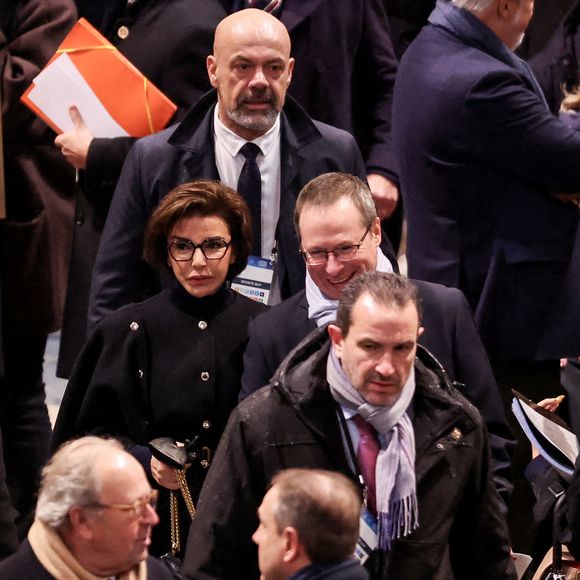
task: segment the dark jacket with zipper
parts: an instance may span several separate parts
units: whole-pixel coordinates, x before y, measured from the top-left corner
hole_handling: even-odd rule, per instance
[[[270,385],[261,389],[242,402],[232,413],[201,493],[197,517],[192,524],[185,560],[185,571],[188,578],[258,578],[257,554],[250,537],[258,524],[256,511],[272,477],[282,469],[293,467],[319,468],[339,471],[357,481],[346,455],[336,406],[326,382],[326,363],[329,345],[325,329],[317,329],[293,350],[279,368]],[[420,527],[410,535],[397,541],[387,557],[376,553],[368,566],[372,578],[402,578],[414,580],[493,579],[515,578],[505,523],[501,514],[499,497],[491,480],[487,436],[483,422],[475,408],[452,387],[437,362],[426,350],[419,347],[415,368],[417,389],[411,405],[416,442],[416,469]]]

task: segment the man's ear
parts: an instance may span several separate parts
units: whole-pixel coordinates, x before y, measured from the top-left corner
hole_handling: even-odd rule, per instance
[[[418,338],[424,333],[425,329],[423,326],[421,326],[418,328],[417,337]]]
[[[92,539],[93,535],[91,516],[89,516],[86,509],[79,506],[73,506],[69,512],[69,521],[74,533],[86,541]]]
[[[374,242],[377,247],[381,244],[382,235],[381,222],[379,217],[377,217],[374,223],[371,227],[371,234],[372,232]]]
[[[287,86],[289,86],[292,80],[294,66],[295,62],[295,58],[290,58],[288,62],[288,71]]]
[[[217,63],[215,58],[213,55],[209,55],[206,59],[206,66],[208,74],[209,81],[213,88],[217,88],[218,84],[217,77]]]
[[[337,356],[341,356],[340,355],[342,351],[343,340],[344,338],[341,330],[336,324],[331,324],[326,328]]]
[[[510,22],[519,11],[519,0],[499,0],[496,7],[497,15],[500,20]]]
[[[283,563],[290,563],[294,562],[302,556],[303,548],[301,544],[297,530],[295,528],[288,526],[283,530],[282,534],[285,546],[283,558]]]

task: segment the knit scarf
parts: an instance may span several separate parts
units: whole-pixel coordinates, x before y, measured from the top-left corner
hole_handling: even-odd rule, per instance
[[[34,553],[42,566],[55,578],[59,580],[101,580],[106,577],[96,576],[87,571],[76,559],[71,553],[57,532],[49,526],[39,520],[35,520],[28,534],[28,539]],[[146,560],[141,562],[129,570],[115,576],[116,580],[147,580],[147,565]]]
[[[318,287],[312,279],[308,270],[306,276],[306,297],[309,308],[308,311],[308,318],[315,321],[319,328],[335,320],[339,301],[328,298]],[[376,271],[388,273],[392,273],[393,269],[390,262],[379,247],[377,247]]]
[[[411,533],[418,525],[418,509],[416,491],[415,464],[415,442],[413,426],[407,412],[415,391],[415,376],[413,367],[398,399],[392,406],[376,406],[368,403],[351,384],[333,350],[331,350],[327,363],[327,379],[333,398],[342,406],[358,414],[389,442],[387,446],[379,451],[376,467],[376,495],[379,543],[379,547],[386,552],[390,550],[394,540]]]

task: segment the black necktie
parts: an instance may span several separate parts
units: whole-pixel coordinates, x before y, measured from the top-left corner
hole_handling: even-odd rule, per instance
[[[253,226],[254,240],[252,251],[253,255],[261,256],[261,175],[256,160],[257,155],[261,153],[261,149],[255,144],[248,142],[239,150],[246,159],[239,177],[237,189],[240,194],[245,200],[249,207],[252,219]]]

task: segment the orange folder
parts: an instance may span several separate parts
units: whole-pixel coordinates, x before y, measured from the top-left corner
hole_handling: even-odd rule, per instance
[[[85,19],[81,18],[73,27],[47,65],[48,66],[64,52],[68,55],[86,82],[114,120],[132,137],[140,137],[154,133],[166,127],[177,109],[176,105],[155,86]],[[34,86],[34,81],[21,98],[23,103],[31,109],[59,134],[64,132],[27,97]]]

